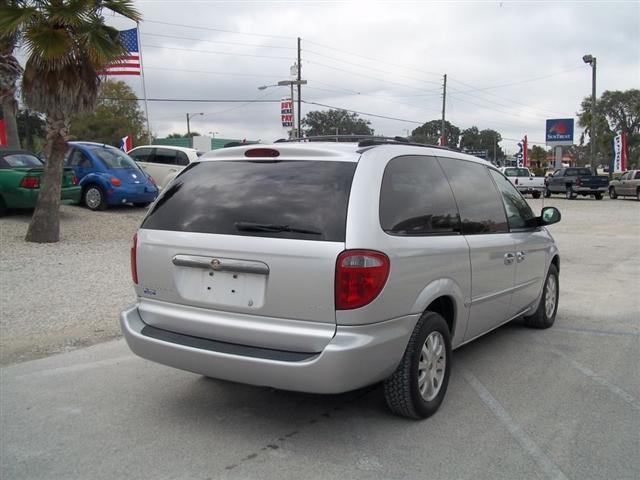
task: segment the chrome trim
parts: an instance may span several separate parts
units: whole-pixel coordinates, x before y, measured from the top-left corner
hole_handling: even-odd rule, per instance
[[[508,288],[501,291],[478,297],[471,299],[470,305],[473,305],[487,301],[492,300],[498,297],[518,291],[538,282],[540,277],[536,277],[536,278],[520,284]]]
[[[269,275],[269,267],[265,264],[261,262],[222,258],[217,258],[189,255],[175,255],[172,259],[172,263],[177,266],[207,269],[211,269],[215,271],[223,271],[239,273],[247,273]]]

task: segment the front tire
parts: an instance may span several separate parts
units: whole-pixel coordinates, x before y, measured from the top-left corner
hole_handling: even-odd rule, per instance
[[[594,196],[596,200],[602,200],[603,198],[603,194],[601,193],[595,193]]]
[[[535,199],[539,199],[541,197],[541,193],[539,192],[532,192],[532,197]]]
[[[384,381],[384,392],[386,401],[391,411],[398,415],[415,419],[421,419],[429,417],[437,411],[445,396],[450,375],[452,354],[450,334],[448,326],[443,317],[439,313],[429,311],[424,313],[417,323],[411,336],[402,359],[395,372]]]
[[[541,299],[537,309],[532,315],[524,317],[524,322],[527,326],[540,329],[545,329],[551,327],[554,323],[558,307],[559,293],[559,275],[556,267],[553,263],[549,268],[546,280],[544,284]]]
[[[83,202],[91,211],[105,210],[107,207],[106,199],[104,193],[102,189],[96,185],[90,185],[84,190],[83,197]]]
[[[610,198],[612,199],[616,199],[618,196],[616,192],[614,187],[610,187],[608,193]]]

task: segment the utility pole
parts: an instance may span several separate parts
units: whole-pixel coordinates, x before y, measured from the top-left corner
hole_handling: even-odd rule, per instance
[[[302,115],[301,104],[301,77],[301,39],[299,36],[297,39],[297,90],[298,96],[297,100],[298,104],[297,113],[298,111],[297,122],[297,138],[301,138],[301,119]]]
[[[186,114],[187,126],[187,137],[189,144],[190,148],[191,147],[191,143],[190,126],[190,114],[188,113]]]
[[[447,74],[444,74],[443,92],[442,111],[441,135],[442,141],[441,145],[444,146],[446,145],[446,134],[445,119],[446,97]]]

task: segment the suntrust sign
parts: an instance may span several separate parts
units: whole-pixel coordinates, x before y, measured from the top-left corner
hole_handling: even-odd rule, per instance
[[[554,119],[546,120],[546,144],[552,146],[573,145],[574,143],[573,139],[574,135],[574,119],[570,118],[571,119]]]

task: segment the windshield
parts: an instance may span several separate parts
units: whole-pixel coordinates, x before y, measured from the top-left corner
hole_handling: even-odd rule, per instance
[[[119,150],[108,148],[97,148],[93,150],[94,155],[102,161],[107,168],[112,169],[138,169],[138,168],[134,161],[127,155],[123,152]]]
[[[17,153],[15,154],[5,155],[4,160],[8,163],[10,167],[16,168],[25,167],[42,167],[43,163],[35,156],[30,154],[22,153]]]

